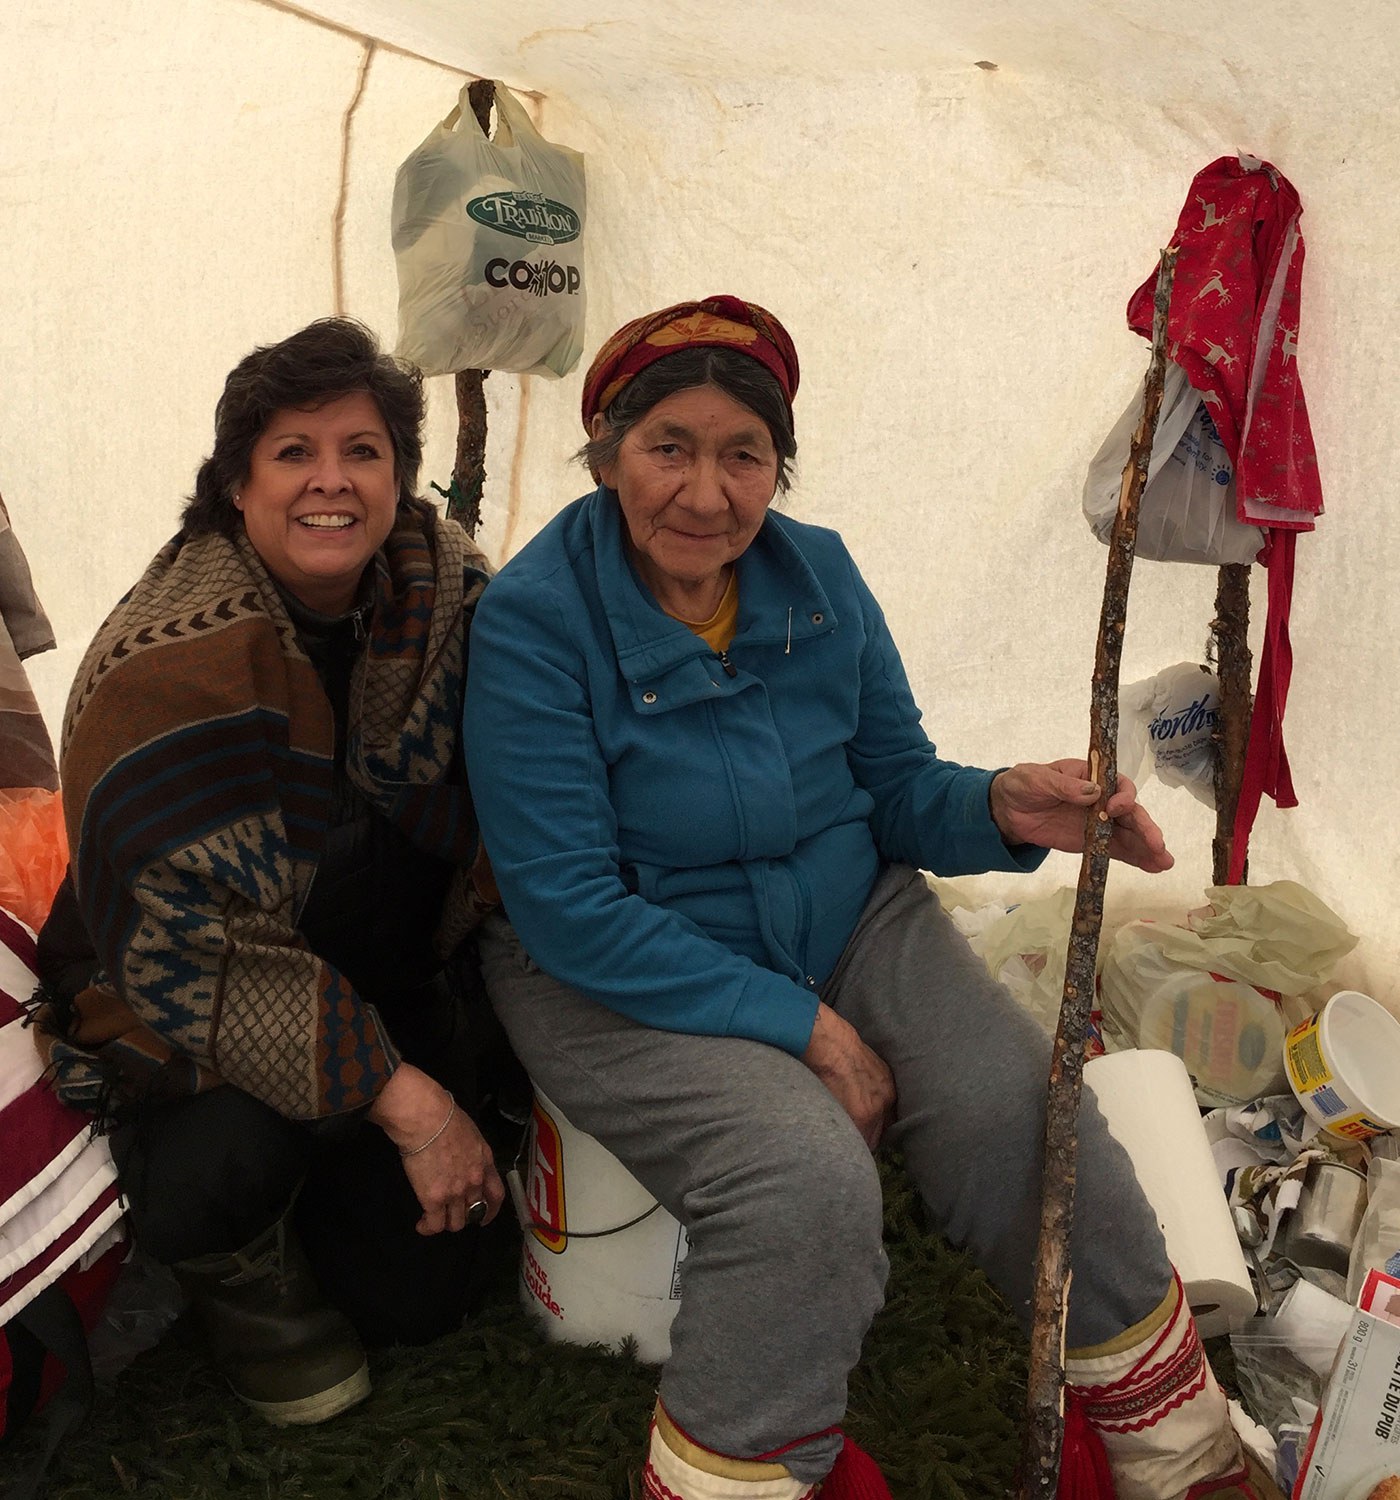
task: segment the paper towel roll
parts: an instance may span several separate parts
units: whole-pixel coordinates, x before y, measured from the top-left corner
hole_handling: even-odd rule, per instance
[[[1111,1133],[1127,1150],[1145,1194],[1163,1229],[1167,1252],[1179,1273],[1203,1337],[1213,1337],[1239,1327],[1258,1305],[1187,1069],[1179,1057],[1163,1050],[1126,1050],[1091,1060],[1085,1067],[1084,1078],[1093,1090]],[[1092,1232],[1092,1226],[1076,1224],[1076,1232]]]

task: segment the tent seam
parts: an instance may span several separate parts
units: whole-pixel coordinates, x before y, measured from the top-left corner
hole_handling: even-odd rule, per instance
[[[372,43],[384,50],[446,70],[473,80],[478,76],[464,68],[381,38],[377,38],[303,8],[289,0],[253,0],[253,2],[298,18],[333,33],[367,43]],[[532,92],[524,89],[516,89],[520,93]]]
[[[344,284],[344,223],[349,190],[349,166],[351,135],[353,118],[364,96],[369,73],[378,44],[374,40],[364,39],[364,49],[355,90],[342,118],[339,185],[332,225],[332,247],[333,307],[338,316],[345,315]]]
[[[501,565],[510,558],[515,535],[523,508],[523,494],[522,473],[524,463],[529,404],[529,382],[518,381],[519,393],[516,435],[508,487],[509,500],[500,556]]]

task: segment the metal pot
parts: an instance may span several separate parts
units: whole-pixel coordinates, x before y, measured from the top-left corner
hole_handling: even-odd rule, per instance
[[[1351,1251],[1367,1205],[1367,1178],[1359,1169],[1339,1161],[1315,1160],[1308,1165],[1297,1206],[1291,1211],[1283,1233],[1282,1253],[1297,1265],[1321,1268],[1347,1276]]]

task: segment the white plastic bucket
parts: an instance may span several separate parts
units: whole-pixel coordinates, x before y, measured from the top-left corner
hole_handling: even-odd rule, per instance
[[[602,1343],[616,1349],[628,1338],[635,1340],[638,1357],[647,1363],[664,1363],[670,1355],[670,1327],[681,1301],[681,1266],[689,1247],[684,1229],[596,1139],[576,1129],[553,1103],[536,1090],[532,1119],[519,1164],[508,1173],[509,1188],[524,1232],[520,1281],[522,1302],[549,1339],[583,1344]]]
[[[1375,1000],[1361,992],[1346,990],[1335,993],[1319,1012],[1291,1029],[1285,1041],[1285,1064],[1290,1085],[1308,1115],[1327,1132],[1351,1140],[1362,1140],[1400,1127],[1400,1022]]]

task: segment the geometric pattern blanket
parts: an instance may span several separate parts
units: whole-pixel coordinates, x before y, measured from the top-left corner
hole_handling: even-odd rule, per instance
[[[243,531],[168,543],[99,630],[76,675],[65,717],[61,765],[76,895],[102,969],[68,1015],[42,1008],[39,1039],[63,1099],[101,1113],[109,1095],[190,1094],[222,1080],[249,1092],[290,1119],[310,1119],[355,1109],[372,1101],[398,1062],[377,1015],[337,970],[310,950],[295,924],[323,851],[330,813],[335,746],[333,710],[270,576]],[[459,753],[467,607],[484,585],[485,561],[460,526],[422,504],[400,508],[395,526],[374,562],[373,620],[352,680],[345,764],[353,783],[418,846],[465,869],[476,853],[477,831]]]

